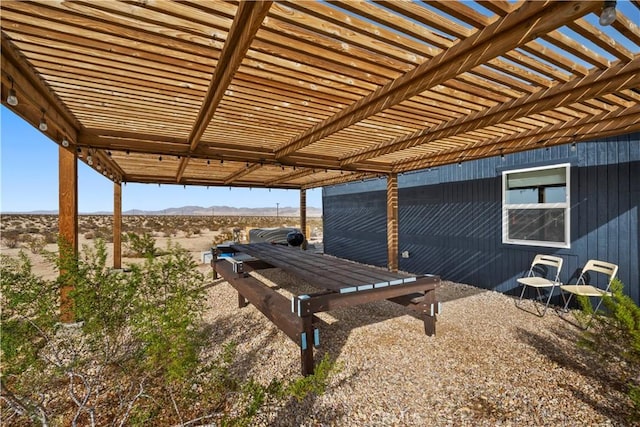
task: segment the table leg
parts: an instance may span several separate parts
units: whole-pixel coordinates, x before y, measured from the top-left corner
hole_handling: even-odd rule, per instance
[[[309,315],[307,316],[302,316],[303,324],[303,332],[301,338],[301,361],[302,375],[306,376],[314,374],[313,342],[313,326],[312,322],[313,316]]]
[[[422,313],[423,317],[425,334],[432,337],[436,332],[436,319],[437,307],[438,305],[436,301],[435,289],[425,291],[423,306],[423,311]]]
[[[248,302],[244,296],[239,292],[238,293],[238,304],[239,308],[243,308],[247,306],[248,304]]]

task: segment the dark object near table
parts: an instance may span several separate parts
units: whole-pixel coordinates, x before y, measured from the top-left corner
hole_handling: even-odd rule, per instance
[[[304,241],[304,236],[301,232],[297,231],[292,231],[287,234],[287,242],[290,246],[297,247],[301,245]]]

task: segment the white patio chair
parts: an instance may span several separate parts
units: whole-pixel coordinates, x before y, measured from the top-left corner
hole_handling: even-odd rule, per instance
[[[559,277],[563,262],[563,258],[549,255],[537,254],[533,261],[526,277],[517,279],[517,282],[523,285],[522,291],[520,297],[516,302],[516,306],[521,308],[523,297],[528,286],[536,289],[537,297],[537,301],[542,302],[544,300],[540,290],[543,288],[549,288],[548,295],[542,313],[537,305],[535,305],[537,313],[542,318],[545,314],[547,309],[555,287],[561,285]],[[540,270],[548,275],[548,270],[540,266],[548,266],[555,269],[555,275],[552,279],[535,274],[541,274]]]
[[[613,294],[609,291],[612,282],[616,275],[618,270],[618,266],[612,263],[596,260],[589,260],[586,264],[577,280],[576,284],[569,284],[560,286],[562,296],[564,303],[563,311],[567,313],[569,304],[573,295],[598,298],[598,302],[589,319],[584,329],[588,328],[592,320],[599,308],[605,295],[611,296]],[[588,272],[603,274],[607,276],[606,285],[603,289],[592,282],[597,284],[596,277],[591,277]],[[565,297],[568,293],[568,298]]]

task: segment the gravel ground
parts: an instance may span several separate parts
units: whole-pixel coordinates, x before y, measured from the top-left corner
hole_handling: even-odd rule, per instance
[[[581,332],[550,310],[543,319],[517,308],[512,297],[462,284],[443,282],[437,290],[438,299],[443,303],[443,313],[438,316],[437,335],[429,337],[424,334],[422,321],[400,306],[386,301],[337,310],[319,315],[327,323],[320,326],[321,345],[314,355],[317,361],[326,353],[342,367],[332,378],[325,394],[300,401],[292,400],[264,411],[257,419],[258,425],[281,426],[580,426],[632,425],[627,419],[632,410],[626,397],[606,376],[606,372],[592,368],[597,362],[575,344]],[[212,346],[233,340],[238,343],[237,372],[267,383],[273,378],[284,379],[300,375],[299,348],[252,306],[238,310],[236,291],[224,281],[210,288],[206,321],[213,325]],[[281,285],[280,292],[287,295],[309,291],[308,286],[278,269],[261,270],[263,276]]]

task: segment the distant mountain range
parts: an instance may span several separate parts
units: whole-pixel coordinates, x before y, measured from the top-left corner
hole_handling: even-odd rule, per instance
[[[239,208],[227,206],[213,206],[209,207],[193,206],[185,206],[153,211],[148,210],[134,209],[123,211],[123,215],[144,215],[155,216],[168,215],[217,216],[299,216],[299,207],[281,207],[277,209],[273,207],[248,208],[244,207]],[[58,210],[40,210],[42,211],[19,212],[3,212],[3,214],[21,214],[44,215],[58,215]],[[318,217],[322,216],[322,210],[315,207],[307,207],[307,217]],[[79,214],[83,215],[111,215],[113,212],[103,211]]]

